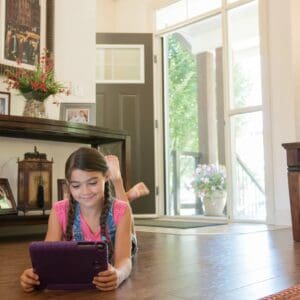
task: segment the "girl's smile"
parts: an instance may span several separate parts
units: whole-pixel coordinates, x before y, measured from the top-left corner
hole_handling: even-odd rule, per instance
[[[77,200],[82,206],[92,206],[99,203],[103,199],[104,193],[104,186],[106,178],[101,172],[97,172],[93,171],[92,172],[75,169],[71,175],[71,179],[69,183],[70,191],[76,201]]]

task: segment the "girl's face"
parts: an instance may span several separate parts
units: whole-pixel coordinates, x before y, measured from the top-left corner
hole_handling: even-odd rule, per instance
[[[103,198],[104,194],[104,188],[106,177],[101,172],[95,171],[90,172],[81,170],[80,169],[76,169],[72,171],[70,180],[69,185],[70,191],[74,198],[76,200],[82,205],[88,207],[92,207],[99,204]]]

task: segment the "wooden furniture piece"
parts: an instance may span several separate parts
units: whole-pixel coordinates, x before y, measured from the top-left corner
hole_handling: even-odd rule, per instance
[[[44,119],[16,116],[0,115],[0,136],[15,138],[22,138],[38,140],[57,141],[88,144],[97,149],[101,145],[119,142],[120,143],[121,151],[121,169],[125,187],[128,188],[130,184],[130,180],[129,176],[130,172],[130,136],[125,131],[115,130],[83,124],[76,123],[72,123],[64,121]],[[6,226],[10,222],[15,224],[19,222],[23,222],[30,219],[30,216],[21,219],[17,216],[12,216],[6,217],[4,222],[4,218],[0,217],[0,228],[5,222]]]
[[[285,143],[281,145],[286,149],[287,157],[288,182],[290,202],[291,214],[292,220],[293,238],[295,242],[300,242],[300,143]]]

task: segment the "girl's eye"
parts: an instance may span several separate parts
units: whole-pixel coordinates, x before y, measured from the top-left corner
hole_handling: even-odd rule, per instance
[[[89,183],[89,184],[93,186],[97,184],[97,181],[93,181]]]
[[[71,187],[75,189],[79,188],[79,185],[71,185]]]

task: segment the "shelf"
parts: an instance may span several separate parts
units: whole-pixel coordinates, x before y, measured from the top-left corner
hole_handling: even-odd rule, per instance
[[[59,141],[77,143],[84,143],[94,145],[125,141],[130,136],[124,131],[120,131],[89,125],[56,120],[44,119],[27,117],[15,116],[0,115],[0,136],[44,140]]]

